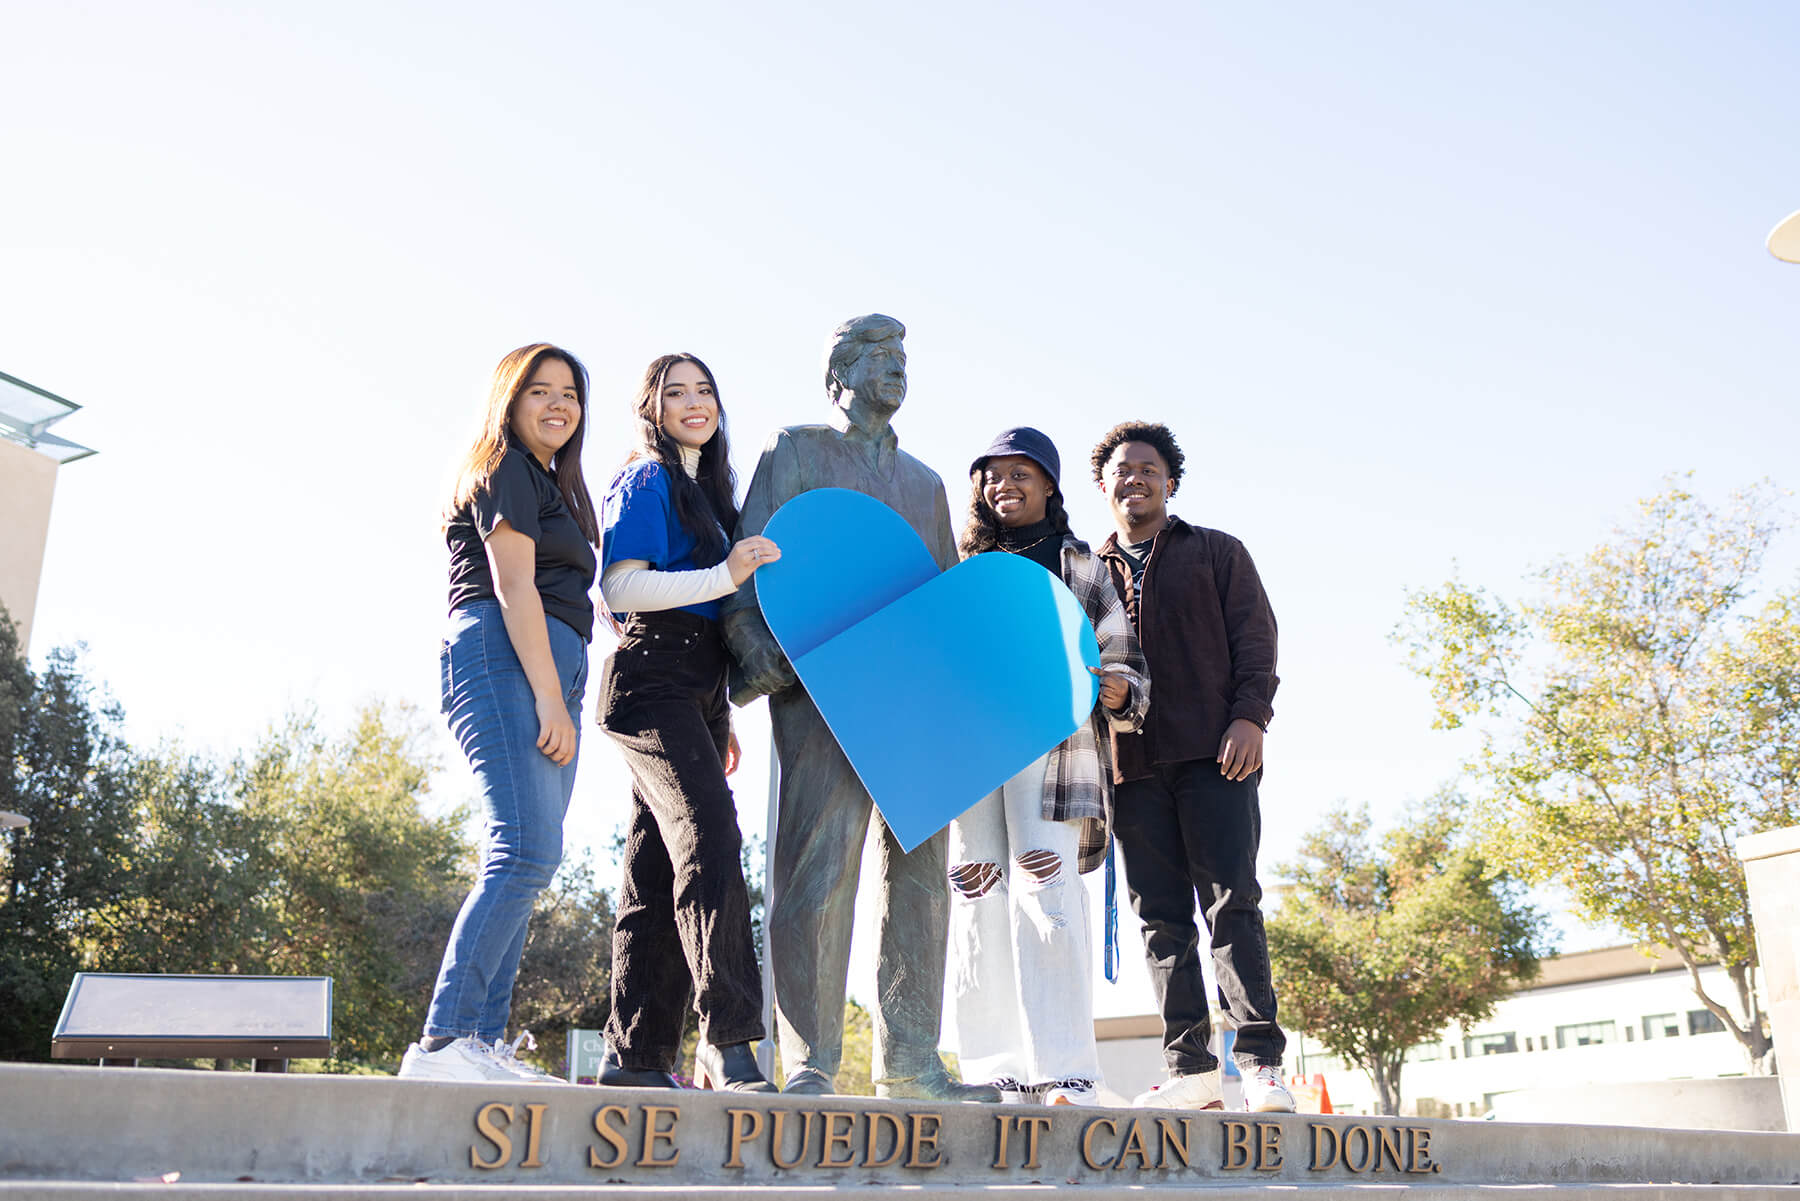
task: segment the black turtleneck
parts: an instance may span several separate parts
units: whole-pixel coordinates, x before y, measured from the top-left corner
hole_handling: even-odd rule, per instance
[[[1047,516],[1044,520],[1022,527],[1000,527],[997,536],[998,549],[1020,555],[1036,562],[1060,578],[1060,562],[1061,535]]]

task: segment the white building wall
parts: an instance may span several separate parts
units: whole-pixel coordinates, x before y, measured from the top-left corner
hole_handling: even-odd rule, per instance
[[[1453,1116],[1479,1116],[1486,1112],[1494,1095],[1508,1091],[1746,1075],[1749,1062],[1729,1031],[1691,1034],[1690,1013],[1704,1010],[1684,969],[1664,963],[1656,972],[1529,989],[1500,1002],[1490,1020],[1472,1028],[1467,1038],[1455,1026],[1444,1031],[1434,1049],[1418,1051],[1404,1066],[1401,1082],[1402,1112],[1416,1113],[1422,1100],[1436,1113],[1440,1104]],[[1338,1112],[1374,1113],[1378,1107],[1372,1082],[1361,1070],[1343,1067],[1312,1038],[1290,1030],[1285,1071],[1291,1075],[1323,1074],[1333,1106]],[[1103,1038],[1099,1046],[1108,1087],[1127,1097],[1162,1079],[1160,1044],[1155,1037]],[[1731,984],[1721,968],[1700,971],[1710,996],[1730,1006]],[[1671,1037],[1645,1037],[1645,1018],[1671,1014],[1678,1033]],[[1511,1034],[1516,1051],[1482,1053],[1481,1038]],[[1610,1021],[1612,1040],[1579,1045],[1579,1038],[1604,1037]],[[1651,1023],[1658,1035],[1666,1023]]]
[[[1666,967],[1656,973],[1527,990],[1502,1001],[1491,1018],[1464,1035],[1454,1027],[1445,1031],[1435,1049],[1418,1052],[1404,1066],[1401,1082],[1402,1108],[1411,1113],[1423,1099],[1448,1105],[1452,1116],[1478,1116],[1486,1111],[1494,1094],[1516,1090],[1746,1075],[1749,1062],[1729,1031],[1694,1034],[1690,1013],[1704,1010],[1685,971]],[[1334,1106],[1344,1111],[1374,1112],[1374,1086],[1364,1073],[1323,1062],[1315,1041],[1307,1039],[1304,1046],[1307,1074],[1323,1068]],[[1725,1003],[1732,985],[1721,968],[1705,968],[1700,974],[1711,996]],[[1645,1038],[1645,1019],[1672,1014],[1677,1035]],[[1516,1051],[1483,1053],[1480,1042],[1484,1036],[1512,1035]],[[1579,1045],[1581,1037],[1606,1038],[1608,1022],[1612,1040]],[[1293,1057],[1291,1071],[1303,1070],[1299,1057]],[[1658,1036],[1668,1021],[1651,1023]]]

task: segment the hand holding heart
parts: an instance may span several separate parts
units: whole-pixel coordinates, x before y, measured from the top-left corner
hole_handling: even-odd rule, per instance
[[[761,567],[780,559],[782,553],[776,543],[766,537],[754,536],[739,541],[731,549],[727,557],[731,577],[734,584],[741,585]]]

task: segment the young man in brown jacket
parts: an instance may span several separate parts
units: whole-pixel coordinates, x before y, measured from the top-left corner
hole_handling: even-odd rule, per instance
[[[1182,476],[1184,456],[1166,425],[1131,421],[1108,432],[1091,455],[1094,478],[1108,499],[1117,529],[1099,550],[1138,634],[1155,693],[1141,732],[1114,735],[1115,826],[1133,906],[1143,923],[1147,962],[1162,1014],[1169,1080],[1136,1098],[1136,1105],[1195,1109],[1222,1108],[1222,1072],[1209,1042],[1208,1004],[1198,953],[1196,895],[1206,923],[1221,1000],[1237,1033],[1233,1051],[1250,1111],[1291,1112],[1295,1106],[1279,1072],[1286,1038],[1279,1028],[1256,875],[1263,738],[1276,685],[1276,621],[1249,554],[1236,537],[1187,523],[1167,511]]]

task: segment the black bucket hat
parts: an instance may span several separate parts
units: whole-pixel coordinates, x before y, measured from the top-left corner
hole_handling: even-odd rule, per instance
[[[1051,439],[1041,431],[1031,427],[1015,427],[1001,432],[983,452],[971,463],[970,474],[976,473],[991,458],[1012,455],[1020,455],[1030,458],[1046,471],[1053,483],[1060,487],[1060,457]]]

